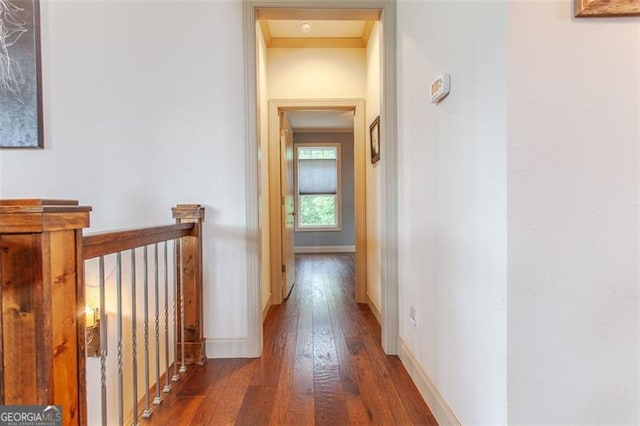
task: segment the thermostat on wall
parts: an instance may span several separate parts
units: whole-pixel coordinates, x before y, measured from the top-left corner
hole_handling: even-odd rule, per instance
[[[431,84],[431,103],[437,103],[449,94],[450,88],[450,74],[441,74],[436,76],[436,77]]]

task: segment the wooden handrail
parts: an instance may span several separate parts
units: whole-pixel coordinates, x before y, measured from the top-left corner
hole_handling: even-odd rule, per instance
[[[177,315],[184,318],[183,329],[178,330],[176,339],[181,345],[176,357],[187,363],[201,363],[206,357],[203,333],[202,232],[205,208],[195,204],[183,204],[172,207],[172,215],[177,224],[83,235],[83,229],[89,227],[91,207],[78,205],[78,201],[29,199],[25,200],[0,200],[0,405],[62,405],[64,425],[82,425],[87,423],[85,353],[85,309],[84,260],[171,240],[182,239],[176,247],[176,291],[185,298],[177,307]]]
[[[170,225],[99,233],[86,235],[83,239],[83,259],[86,260],[152,244],[188,236],[192,236],[195,228],[194,223],[179,223]]]

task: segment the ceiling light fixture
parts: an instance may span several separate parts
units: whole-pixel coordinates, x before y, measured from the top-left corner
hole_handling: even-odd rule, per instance
[[[304,34],[308,34],[311,31],[312,27],[310,23],[306,22],[303,22],[299,24],[300,32]]]

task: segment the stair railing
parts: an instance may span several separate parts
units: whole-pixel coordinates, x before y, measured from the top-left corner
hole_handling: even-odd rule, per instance
[[[148,418],[152,413],[150,392],[154,392],[153,404],[161,404],[163,393],[171,392],[171,382],[179,379],[187,364],[204,362],[202,279],[202,225],[205,209],[198,205],[178,205],[172,209],[176,224],[83,236],[83,229],[89,226],[90,207],[81,206],[75,201],[53,200],[0,200],[0,405],[60,405],[63,424],[87,424],[87,354],[100,358],[100,415],[102,424],[136,424],[139,417]],[[140,303],[143,310],[144,350],[143,409],[139,411],[138,330]],[[98,306],[86,307],[85,270],[93,269],[92,259],[97,259]],[[117,392],[107,390],[107,380],[113,373],[107,371],[109,340],[116,340]],[[117,402],[117,420],[109,417],[113,413],[106,401],[114,396]],[[109,280],[105,273],[105,264],[114,263],[115,280]],[[131,384],[129,391],[131,406],[124,402],[124,380]],[[122,305],[125,285],[129,290],[128,310]],[[115,306],[108,306],[108,293],[114,293]],[[169,327],[169,305],[172,306],[172,327]],[[130,363],[130,376],[125,371],[124,362]],[[130,355],[130,361],[125,359],[125,347]],[[141,291],[143,295],[141,304],[137,296]],[[156,380],[151,384],[151,369]]]

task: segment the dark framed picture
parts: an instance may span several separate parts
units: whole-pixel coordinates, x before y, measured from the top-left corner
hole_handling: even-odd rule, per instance
[[[40,5],[38,0],[0,0],[0,148],[43,148],[43,143],[40,30]]]
[[[374,164],[380,160],[380,116],[377,116],[370,126],[370,143],[371,159],[371,163]]]

